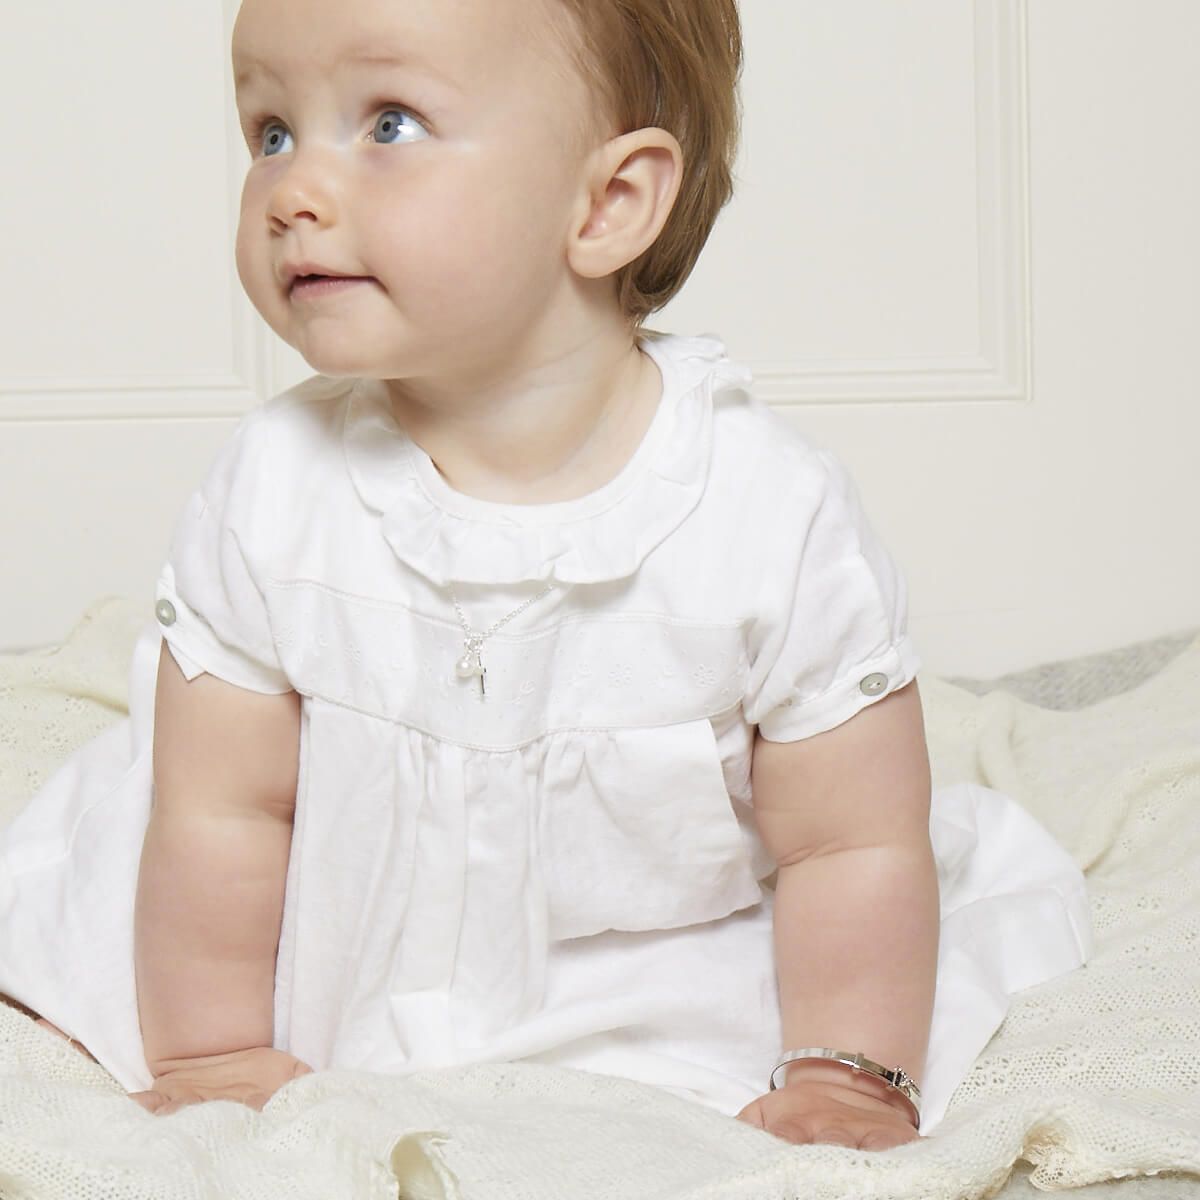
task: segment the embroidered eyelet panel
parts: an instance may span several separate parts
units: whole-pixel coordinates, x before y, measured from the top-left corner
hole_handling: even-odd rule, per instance
[[[518,635],[496,634],[487,641],[488,695],[456,676],[455,664],[463,651],[463,632],[453,620],[438,621],[399,606],[343,595],[306,582],[268,584],[265,593],[278,658],[295,690],[396,722],[468,748],[510,750],[551,732],[573,729],[649,728],[708,718],[740,704],[749,667],[741,623],[690,623],[649,615],[567,615],[551,625]]]

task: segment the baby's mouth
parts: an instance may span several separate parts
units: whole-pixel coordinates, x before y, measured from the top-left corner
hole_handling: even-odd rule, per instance
[[[290,295],[303,297],[330,294],[351,289],[360,284],[376,282],[372,277],[358,277],[319,275],[302,275],[295,278],[289,290]]]

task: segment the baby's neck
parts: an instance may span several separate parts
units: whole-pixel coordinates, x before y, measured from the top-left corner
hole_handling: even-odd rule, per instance
[[[592,340],[473,392],[467,402],[411,381],[388,381],[394,414],[409,436],[428,454],[451,488],[474,498],[502,504],[546,504],[574,499],[597,490],[617,475],[636,451],[651,423],[662,395],[662,380],[654,361],[639,350],[632,335]]]

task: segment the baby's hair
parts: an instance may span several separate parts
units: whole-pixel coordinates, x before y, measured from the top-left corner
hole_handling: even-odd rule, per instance
[[[680,142],[684,161],[683,180],[673,211],[655,244],[616,274],[621,311],[635,327],[677,294],[692,271],[721,210],[733,195],[733,166],[738,146],[741,113],[737,88],[743,61],[742,35],[736,0],[559,0],[575,19],[581,68],[622,133],[648,127],[664,128]]]

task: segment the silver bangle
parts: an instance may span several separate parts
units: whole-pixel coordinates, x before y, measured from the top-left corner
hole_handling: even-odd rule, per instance
[[[913,1109],[916,1125],[920,1120],[920,1089],[900,1066],[888,1069],[862,1055],[824,1048],[804,1048],[784,1053],[774,1067],[769,1080],[771,1090],[776,1090],[775,1075],[780,1068],[798,1060],[815,1059],[838,1062],[880,1079],[901,1093]],[[786,1086],[786,1071],[784,1081]]]

